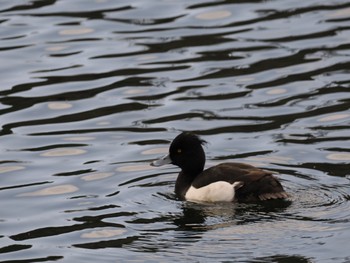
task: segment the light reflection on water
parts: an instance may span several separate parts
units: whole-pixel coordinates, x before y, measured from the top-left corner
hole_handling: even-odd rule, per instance
[[[162,1],[68,1],[4,1],[0,8],[0,40],[1,68],[0,111],[1,116],[0,203],[0,258],[5,262],[65,261],[70,262],[162,261],[275,262],[345,262],[350,260],[346,245],[350,237],[349,226],[349,119],[349,27],[350,5],[345,1],[248,1],[244,2]],[[167,152],[169,142],[182,130],[195,131],[210,143],[206,147],[209,166],[225,161],[237,160],[275,171],[292,198],[288,201],[263,204],[198,204],[176,200],[173,190],[178,168],[170,166],[158,169],[149,166],[150,161]]]

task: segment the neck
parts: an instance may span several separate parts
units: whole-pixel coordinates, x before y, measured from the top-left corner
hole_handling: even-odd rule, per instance
[[[175,191],[176,195],[182,199],[185,199],[185,195],[187,191],[196,177],[203,171],[204,163],[201,165],[196,167],[195,164],[193,167],[189,168],[182,169],[177,178],[175,186]]]
[[[191,185],[194,179],[194,177],[189,176],[182,171],[181,171],[178,176],[176,181],[175,188],[175,192],[178,197],[182,199],[185,199],[185,195],[187,191]]]

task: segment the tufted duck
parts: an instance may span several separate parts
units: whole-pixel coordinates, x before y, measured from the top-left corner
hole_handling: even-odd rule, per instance
[[[281,184],[269,171],[263,170],[247,164],[229,162],[220,164],[204,170],[205,158],[205,154],[202,145],[206,142],[196,135],[188,132],[183,132],[176,137],[171,144],[169,150],[169,154],[158,160],[152,162],[151,166],[160,166],[166,164],[173,164],[178,166],[182,169],[177,178],[175,188],[175,192],[178,197],[185,200],[204,202],[237,201],[242,202],[261,201],[273,199],[284,199],[288,197]]]

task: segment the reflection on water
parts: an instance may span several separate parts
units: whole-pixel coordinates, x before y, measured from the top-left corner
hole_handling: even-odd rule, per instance
[[[45,188],[32,192],[19,194],[19,196],[41,196],[54,195],[71,193],[75,192],[79,189],[73,185],[58,185],[60,186],[56,186]]]
[[[349,205],[350,195],[349,155],[350,87],[349,32],[350,4],[346,1],[236,1],[206,2],[202,0],[190,1],[113,1],[107,0],[73,1],[3,1],[0,7],[0,42],[1,66],[0,112],[1,118],[0,201],[0,257],[3,262],[40,262],[59,261],[75,262],[158,261],[221,262],[345,262],[350,260],[346,245],[350,237]],[[195,131],[207,140],[208,166],[224,161],[239,160],[274,171],[292,197],[288,201],[251,204],[200,204],[178,201],[173,192],[177,168],[169,166],[158,170],[148,165],[150,161],[167,152],[169,141],[183,130]]]

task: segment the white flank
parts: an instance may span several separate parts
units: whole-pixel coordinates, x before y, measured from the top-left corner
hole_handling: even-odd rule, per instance
[[[236,186],[238,186],[242,184],[241,182],[236,182],[232,184],[229,183],[224,181],[220,181],[216,182],[200,188],[196,188],[192,186],[190,187],[186,193],[185,198],[185,199],[190,201],[209,202],[230,202],[234,200],[235,194],[235,187],[240,188]]]

